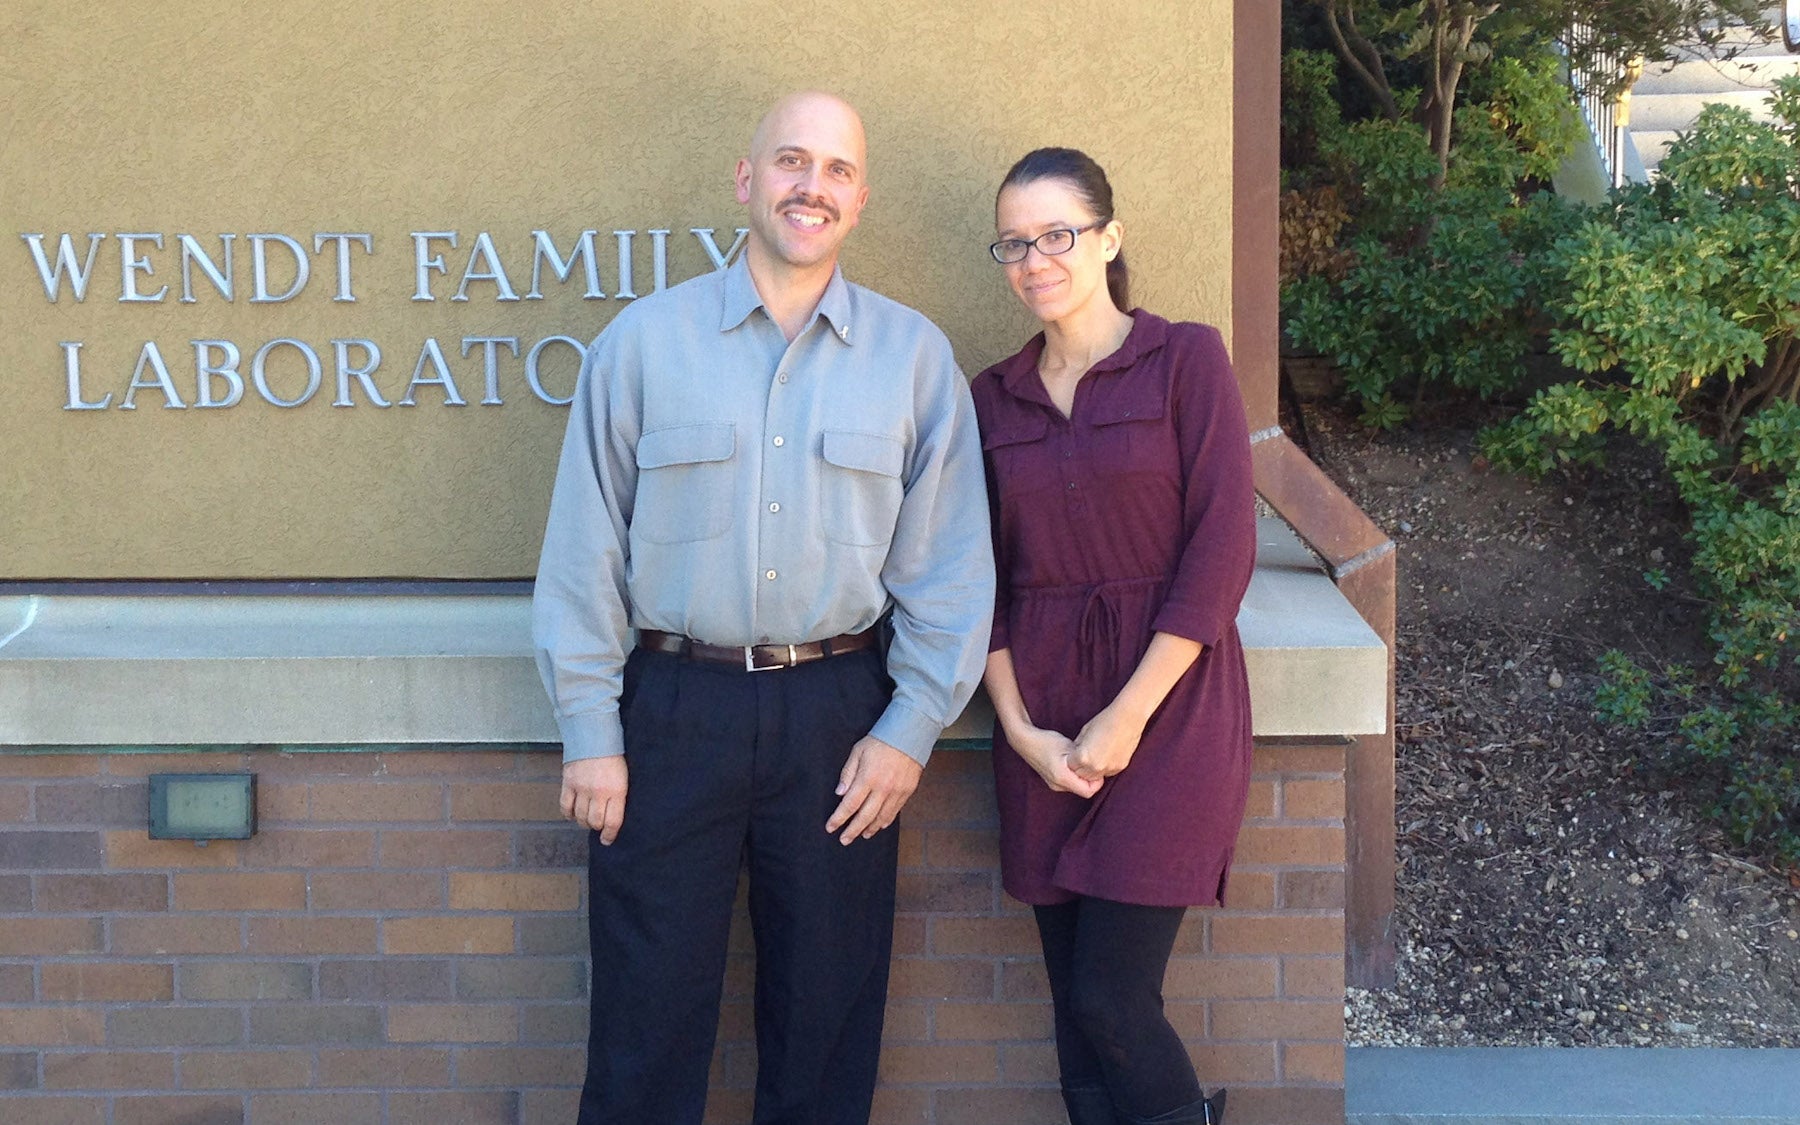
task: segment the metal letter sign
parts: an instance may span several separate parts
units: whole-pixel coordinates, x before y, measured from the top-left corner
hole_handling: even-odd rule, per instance
[[[421,386],[436,389],[428,401],[450,408],[469,404],[461,387],[481,385],[480,406],[504,406],[506,382],[521,375],[531,397],[550,406],[568,406],[587,337],[551,332],[529,340],[504,332],[462,335],[459,356],[455,337],[388,341],[395,354],[418,356],[409,382],[393,386],[404,366],[382,372],[388,393],[377,382],[385,348],[360,334],[309,340],[276,332],[254,341],[190,337],[182,347],[169,340],[141,339],[134,365],[124,368],[93,361],[82,340],[58,340],[60,376],[64,412],[136,411],[139,392],[155,392],[147,401],[169,410],[228,410],[251,398],[283,411],[305,407],[330,387],[332,408],[417,406]],[[127,305],[166,303],[175,307],[234,303],[247,289],[249,305],[285,305],[299,298],[314,277],[315,257],[333,303],[357,304],[356,272],[381,241],[373,231],[313,231],[310,241],[278,233],[85,232],[21,232],[27,277],[34,271],[49,304],[84,303],[97,271],[112,280],[111,256],[100,253],[104,241],[116,242],[118,302]],[[485,229],[467,237],[457,229],[410,231],[412,302],[436,302],[443,296],[456,303],[544,300],[545,272],[584,301],[604,300],[597,226],[559,240],[552,231],[536,228],[497,237]],[[652,291],[668,287],[672,227],[616,230],[616,301],[637,299],[634,259],[637,234],[648,235]],[[723,250],[712,226],[688,229],[711,269],[726,270],[746,245],[748,229],[735,227],[733,241]],[[561,345],[549,374],[558,394],[547,386],[542,360],[552,345]],[[521,296],[515,284],[529,269],[530,289]],[[184,359],[187,347],[193,351],[191,374]],[[248,265],[248,279],[236,275],[238,265]]]

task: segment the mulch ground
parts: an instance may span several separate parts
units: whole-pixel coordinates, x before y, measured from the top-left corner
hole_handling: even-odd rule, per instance
[[[1350,993],[1350,1043],[1374,1045],[1619,1045],[1800,1047],[1800,880],[1733,849],[1704,813],[1698,787],[1659,768],[1655,734],[1608,728],[1592,712],[1599,655],[1617,647],[1650,666],[1705,660],[1703,608],[1686,588],[1682,512],[1648,457],[1627,450],[1608,467],[1535,483],[1485,467],[1468,418],[1374,438],[1332,407],[1307,406],[1313,456],[1397,542],[1400,554],[1397,750],[1399,983],[1392,991]],[[1673,583],[1658,593],[1642,575],[1664,569]]]

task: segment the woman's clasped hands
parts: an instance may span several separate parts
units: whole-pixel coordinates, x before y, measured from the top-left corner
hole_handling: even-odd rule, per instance
[[[1142,737],[1144,724],[1134,721],[1115,706],[1104,709],[1087,722],[1073,740],[1055,731],[1032,726],[1008,735],[1014,750],[1037,772],[1049,789],[1088,798],[1098,792],[1105,779],[1121,772],[1127,767]]]
[[[1071,760],[1076,751],[1076,742],[1055,731],[1031,726],[1021,730],[1009,732],[1009,740],[1015,752],[1036,771],[1048,788],[1054,791],[1071,793],[1084,798],[1091,798],[1100,789],[1101,777],[1084,777],[1072,768]]]
[[[1146,722],[1130,717],[1116,702],[1098,713],[1083,726],[1074,740],[1068,765],[1076,775],[1097,783],[1121,772],[1128,766],[1142,738]]]

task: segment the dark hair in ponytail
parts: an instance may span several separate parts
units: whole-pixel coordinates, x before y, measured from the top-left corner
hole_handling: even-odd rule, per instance
[[[1014,164],[1003,179],[997,194],[1014,185],[1022,186],[1040,180],[1051,179],[1065,182],[1078,193],[1099,222],[1109,223],[1115,218],[1112,189],[1105,172],[1097,162],[1080,150],[1058,147],[1045,147],[1029,152]],[[1109,293],[1121,312],[1130,312],[1128,269],[1122,251],[1107,263],[1106,275]]]

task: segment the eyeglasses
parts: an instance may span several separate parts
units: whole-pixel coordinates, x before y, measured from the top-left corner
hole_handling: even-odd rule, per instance
[[[1014,264],[1025,260],[1031,248],[1036,247],[1042,255],[1051,256],[1064,254],[1073,248],[1078,234],[1104,227],[1109,220],[1101,220],[1078,228],[1058,228],[1047,231],[1033,239],[1004,239],[991,244],[989,250],[995,261],[1001,264]]]

